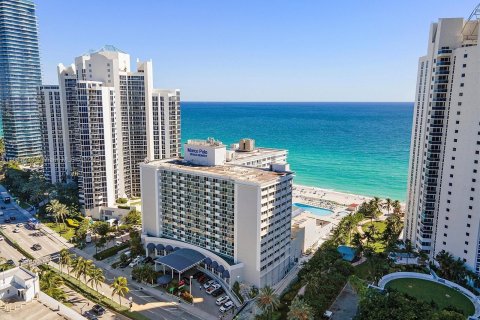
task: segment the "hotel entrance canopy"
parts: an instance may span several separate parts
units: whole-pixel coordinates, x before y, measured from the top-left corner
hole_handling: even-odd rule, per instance
[[[161,257],[155,259],[155,263],[158,263],[168,267],[173,270],[177,271],[178,273],[182,273],[188,270],[204,261],[206,257],[201,253],[192,249],[181,248],[165,256]]]

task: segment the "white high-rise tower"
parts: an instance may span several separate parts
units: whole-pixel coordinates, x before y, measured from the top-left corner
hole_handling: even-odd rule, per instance
[[[480,265],[480,102],[480,49],[477,45],[479,22],[473,14],[468,21],[461,18],[444,19],[432,24],[428,41],[428,53],[419,60],[410,156],[405,231],[405,238],[411,240],[417,249],[427,253],[433,258],[443,249],[463,260],[469,268],[478,272]]]
[[[59,81],[57,107],[56,112],[43,113],[42,130],[43,134],[46,177],[55,182],[74,177],[78,182],[81,201],[87,213],[94,209],[113,205],[116,199],[122,197],[140,197],[140,171],[139,164],[147,160],[155,160],[180,156],[180,90],[162,90],[153,88],[152,61],[137,62],[136,71],[130,71],[130,55],[112,46],[105,46],[99,50],[77,57],[73,65],[66,67],[60,64],[58,68]],[[39,88],[39,104],[43,111],[53,89],[49,85]],[[59,134],[63,137],[63,154],[52,152],[52,141],[60,143]],[[61,131],[56,130],[50,123],[61,124]],[[61,168],[61,174],[55,174]]]

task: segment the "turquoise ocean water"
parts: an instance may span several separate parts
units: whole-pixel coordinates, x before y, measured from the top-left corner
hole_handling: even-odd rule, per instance
[[[296,174],[295,183],[371,196],[389,197],[405,201],[413,103],[258,103],[182,102],[182,140],[214,137],[229,145],[244,137],[254,138],[258,146],[288,149],[291,168]]]

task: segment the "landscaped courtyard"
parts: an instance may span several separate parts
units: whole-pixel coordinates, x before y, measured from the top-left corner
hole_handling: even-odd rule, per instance
[[[387,283],[385,287],[396,290],[414,297],[421,301],[429,303],[433,301],[439,310],[452,306],[462,311],[466,316],[474,314],[475,310],[473,303],[463,294],[445,285],[427,280],[410,278],[406,278],[402,279],[396,279]]]

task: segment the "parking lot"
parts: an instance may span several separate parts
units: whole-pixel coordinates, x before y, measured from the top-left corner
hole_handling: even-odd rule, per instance
[[[206,293],[206,290],[203,285],[197,280],[192,278],[191,292],[193,296],[194,300],[194,305],[203,311],[209,314],[214,316],[219,319],[232,320],[235,308],[233,308],[222,314],[219,310],[221,305],[216,305],[216,300],[221,297],[227,295],[227,293],[223,293],[215,297],[210,294]],[[121,270],[127,278],[127,279],[131,279],[131,274],[132,268],[128,266],[123,268],[119,267],[118,270]],[[190,279],[190,276],[192,276],[200,270],[193,268],[192,269],[182,274],[182,278]],[[119,260],[120,254],[115,255],[115,256],[105,259],[104,262],[110,265],[115,262]],[[190,289],[190,285],[186,282],[185,288],[188,292]],[[178,275],[175,272],[174,278],[177,279]],[[162,288],[158,288],[158,290],[162,290],[164,292]]]

